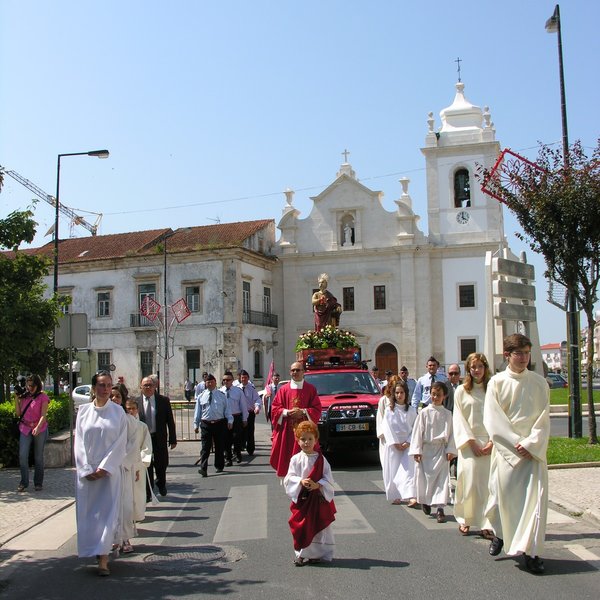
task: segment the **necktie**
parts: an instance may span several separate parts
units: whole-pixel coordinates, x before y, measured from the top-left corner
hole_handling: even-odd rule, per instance
[[[229,389],[227,389],[226,394],[228,400],[230,396],[229,392]]]
[[[151,398],[147,398],[147,402],[146,421],[148,428],[150,432],[154,432],[155,431],[154,422],[154,418],[151,401]]]
[[[431,383],[432,385],[435,381],[435,375],[432,374],[431,377]]]
[[[209,404],[213,403],[212,402],[212,391],[213,390],[209,391]]]

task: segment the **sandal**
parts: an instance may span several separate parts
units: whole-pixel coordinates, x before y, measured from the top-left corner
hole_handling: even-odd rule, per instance
[[[134,551],[134,549],[132,545],[128,542],[122,545],[121,550],[122,553],[125,554],[133,553]]]
[[[469,535],[470,526],[464,525],[460,524],[462,525],[459,525],[459,531],[461,535],[465,536]]]
[[[402,504],[402,500],[400,499],[396,499],[391,502],[392,505],[400,505]]]
[[[493,531],[488,529],[482,529],[480,535],[484,538],[490,540],[491,540],[495,537]]]
[[[26,490],[26,486],[20,484],[17,489],[17,492],[24,492]]]
[[[416,508],[418,507],[418,503],[416,499],[412,499],[408,502],[407,507],[410,508]]]
[[[294,561],[294,565],[297,567],[301,567],[305,565],[308,561],[301,557],[297,557]]]

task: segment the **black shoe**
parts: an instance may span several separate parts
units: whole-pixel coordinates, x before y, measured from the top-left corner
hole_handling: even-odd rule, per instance
[[[159,492],[161,496],[166,496],[167,494],[167,489],[166,485],[161,485],[163,486],[158,486]]]
[[[447,520],[444,512],[443,509],[439,509],[438,508],[436,517],[438,523],[446,523]]]
[[[253,456],[254,454],[254,450],[250,451],[251,450],[247,450],[247,454],[250,456]]]
[[[221,473],[223,472],[223,468],[217,468],[216,471],[217,473]]]
[[[422,504],[422,509],[425,514],[429,516],[431,513],[431,506],[426,504]]]
[[[238,463],[238,464],[242,462],[242,458],[241,454],[236,456],[236,463]]]
[[[198,473],[201,474],[202,477],[207,477],[208,475],[206,470],[201,468],[201,469],[198,470]]]
[[[539,556],[532,557],[524,553],[525,561],[525,566],[527,570],[533,574],[541,575],[545,572],[545,568],[544,564],[542,560]]]
[[[503,539],[502,539],[498,537],[493,537],[490,544],[489,549],[489,554],[492,556],[496,556],[500,553],[502,549],[504,544]]]
[[[233,464],[232,459],[228,459],[225,463],[226,468],[227,467],[231,467]]]
[[[147,503],[150,503],[152,501],[152,497],[149,495],[147,495],[146,500]]]

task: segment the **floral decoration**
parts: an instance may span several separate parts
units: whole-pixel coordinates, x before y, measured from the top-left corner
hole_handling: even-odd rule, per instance
[[[354,335],[348,331],[341,330],[331,325],[328,325],[319,331],[312,330],[300,335],[295,346],[295,351],[299,351],[307,349],[326,349],[330,348],[345,349],[355,348],[359,345]]]

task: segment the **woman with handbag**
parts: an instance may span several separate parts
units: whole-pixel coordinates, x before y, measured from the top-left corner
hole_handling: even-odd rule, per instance
[[[29,455],[32,442],[34,446],[34,487],[35,491],[41,491],[43,487],[44,471],[44,446],[48,436],[47,412],[49,401],[48,396],[44,393],[41,378],[37,375],[32,375],[26,378],[26,386],[27,392],[21,396],[16,396],[15,403],[16,414],[19,419],[19,456],[21,479],[17,491],[22,492],[26,490],[29,484]]]

